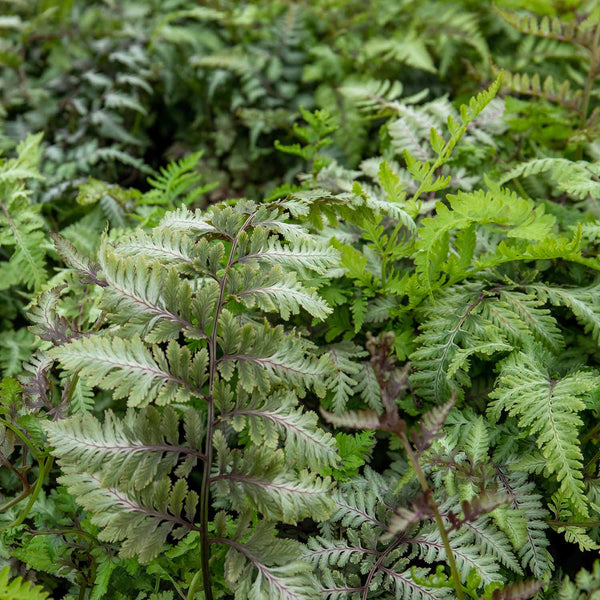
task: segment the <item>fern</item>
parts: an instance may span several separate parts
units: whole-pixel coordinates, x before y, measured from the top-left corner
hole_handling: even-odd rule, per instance
[[[491,416],[497,421],[502,410],[519,417],[519,426],[536,436],[538,445],[546,461],[546,470],[555,476],[560,485],[560,491],[569,496],[569,504],[576,515],[588,517],[588,504],[583,486],[582,464],[583,458],[578,442],[578,429],[583,423],[578,413],[586,407],[581,397],[599,385],[598,377],[591,373],[577,372],[555,380],[543,365],[543,359],[532,352],[511,354],[501,365],[498,387],[492,392],[493,402],[488,409]]]
[[[558,589],[557,597],[561,600],[579,600],[583,598],[592,597],[600,588],[600,565],[596,560],[591,571],[584,569],[579,571],[573,581],[567,576]]]
[[[578,288],[562,288],[540,284],[529,286],[533,293],[537,295],[541,300],[548,302],[555,306],[562,306],[569,309],[584,328],[585,332],[591,334],[596,341],[600,340],[600,322],[597,314],[598,310],[596,304],[596,290],[597,286],[594,284],[586,287]]]
[[[29,137],[18,146],[18,158],[3,160],[0,166],[0,183],[3,199],[0,205],[0,243],[5,247],[13,249],[9,260],[0,264],[1,288],[22,284],[29,289],[39,290],[47,277],[46,272],[43,229],[44,223],[39,214],[39,207],[31,206],[28,199],[30,192],[25,187],[23,180],[42,178],[37,169],[41,151],[40,146],[42,135]]]
[[[582,161],[573,161],[557,158],[547,158],[545,159],[537,159],[516,167],[504,176],[500,183],[505,183],[510,180],[519,177],[527,177],[549,171],[558,189],[577,199],[583,199],[589,196],[596,199],[600,197],[600,187],[598,181],[598,164]]]
[[[49,598],[49,594],[43,590],[41,586],[32,584],[31,582],[25,581],[20,577],[9,579],[10,575],[10,569],[7,565],[0,573],[0,597],[6,600],[44,600]]]
[[[143,562],[147,562],[159,553],[169,534],[178,539],[190,531],[199,530],[193,523],[199,498],[196,492],[188,491],[186,482],[180,478],[173,486],[167,478],[154,481],[150,487],[140,492],[123,491],[115,487],[104,487],[98,476],[86,473],[77,468],[66,468],[61,480],[71,494],[77,498],[82,507],[93,514],[91,522],[103,528],[98,539],[110,542],[122,542],[120,553],[124,558],[136,556]]]
[[[167,409],[161,414],[151,406],[136,414],[130,410],[122,420],[107,412],[103,424],[90,415],[68,419],[48,428],[49,441],[55,447],[61,447],[61,465],[66,468],[79,468],[93,475],[99,475],[103,485],[109,487],[123,485],[130,486],[134,490],[141,490],[147,487],[154,481],[170,474],[177,467],[178,474],[188,474],[198,461],[205,458],[198,449],[201,443],[205,427],[198,415],[189,409],[185,412],[183,421],[185,440],[180,444],[178,428],[180,424],[180,417],[173,409]]]
[[[298,246],[266,232],[267,223],[283,223],[276,206],[268,209],[242,202],[234,209],[214,206],[205,215],[180,209],[166,215],[153,234],[132,233],[110,243],[105,236],[99,251],[101,274],[92,278],[102,293],[101,303],[112,324],[97,331],[76,334],[63,325],[52,306],[59,301],[59,292],[48,298],[50,309],[38,317],[41,325],[61,332],[49,354],[88,386],[111,391],[114,398],[126,398],[130,410],[121,418],[108,411],[102,423],[88,413],[44,425],[63,472],[61,481],[100,529],[99,539],[119,544],[122,558],[137,556],[143,563],[154,559],[168,541],[199,532],[206,562],[198,573],[210,590],[209,554],[213,546],[229,547],[225,576],[239,598],[246,592],[293,599],[307,580],[299,546],[293,545],[293,569],[270,552],[286,541],[273,538],[277,522],[295,523],[303,518],[325,519],[331,512],[330,479],[317,476],[318,469],[335,467],[339,462],[334,439],[317,426],[316,416],[299,408],[297,399],[310,385],[320,394],[341,384],[326,380],[331,362],[329,354],[314,355],[314,346],[295,333],[261,320],[259,311],[276,311],[284,320],[303,309],[319,318],[330,310],[311,288],[304,288],[296,275],[283,269],[299,264],[318,275],[331,265],[336,254],[307,240]],[[209,534],[208,510],[211,504],[230,516],[245,533],[233,534],[229,526],[214,540]],[[90,282],[89,271],[72,250],[64,257]],[[203,479],[200,494],[190,489],[187,479],[196,473]],[[248,509],[261,515],[261,525],[246,528]],[[273,253],[259,270],[256,255],[266,250]]]
[[[159,175],[148,179],[153,188],[148,200],[160,199],[160,202],[165,204],[170,208],[174,208],[182,202],[187,206],[192,205],[197,202],[201,195],[214,188],[216,184],[210,184],[202,187],[198,185],[202,177],[196,170],[199,162],[203,156],[203,152],[195,152],[175,162],[171,162],[166,168],[162,168]]]
[[[100,385],[106,389],[113,390],[116,398],[128,397],[129,406],[138,406],[153,402],[164,404],[189,400],[192,396],[203,397],[202,386],[206,380],[205,370],[207,361],[206,353],[197,353],[192,360],[189,350],[174,343],[170,344],[166,352],[155,346],[150,350],[144,345],[139,335],[129,340],[96,337],[85,337],[50,351],[51,356],[58,358],[67,369],[80,373],[90,386]],[[189,382],[185,376],[191,372],[194,378]]]

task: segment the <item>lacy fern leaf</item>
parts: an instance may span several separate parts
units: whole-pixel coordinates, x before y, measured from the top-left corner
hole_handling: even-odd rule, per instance
[[[579,414],[586,407],[581,397],[600,385],[600,379],[593,373],[580,371],[555,379],[544,365],[538,354],[518,352],[509,356],[501,365],[498,387],[490,394],[494,399],[487,412],[497,421],[502,410],[518,417],[520,426],[536,437],[538,446],[546,460],[546,470],[555,476],[560,485],[560,490],[570,498],[569,503],[575,513],[583,517],[588,517],[588,504],[583,483],[583,458],[578,439],[578,431],[582,424]]]

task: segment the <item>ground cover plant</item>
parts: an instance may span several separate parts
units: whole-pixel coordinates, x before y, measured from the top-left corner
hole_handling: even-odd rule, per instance
[[[197,600],[408,599],[584,599],[600,595],[600,279],[599,138],[600,12],[594,1],[385,0],[368,4],[354,0],[219,2],[22,1],[0,3],[0,371],[0,598]]]

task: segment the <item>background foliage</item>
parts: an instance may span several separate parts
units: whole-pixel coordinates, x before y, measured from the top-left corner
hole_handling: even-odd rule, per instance
[[[600,116],[600,11],[593,1],[319,0],[315,2],[0,0],[0,450],[2,598],[239,598],[587,598],[599,593],[599,364]]]

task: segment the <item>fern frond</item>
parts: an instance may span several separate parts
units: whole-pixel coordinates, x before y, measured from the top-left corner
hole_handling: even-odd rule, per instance
[[[4,234],[2,241],[4,246],[14,246],[14,249],[8,261],[0,264],[0,289],[6,289],[12,285],[21,283],[31,290],[39,290],[47,278],[45,255],[45,236],[41,229],[44,225],[42,220],[38,214],[38,210],[33,208],[25,208],[12,210],[0,201],[0,230],[4,228],[10,231],[10,237]]]
[[[23,386],[23,397],[32,405],[38,408],[41,406],[49,404],[49,394],[50,386],[48,377],[50,369],[54,362],[44,351],[39,351],[31,356],[28,362],[23,364],[23,368],[24,374],[19,378]]]
[[[73,337],[77,337],[80,333],[77,327],[63,316],[57,314],[57,305],[65,286],[59,286],[45,291],[39,296],[36,304],[32,307],[28,313],[29,320],[34,324],[30,326],[30,331],[38,336],[40,339],[53,342],[56,346],[66,343]]]
[[[543,37],[547,37],[559,40],[565,42],[573,42],[581,45],[587,48],[592,48],[594,43],[594,37],[596,33],[596,27],[585,26],[585,20],[581,25],[575,20],[566,21],[555,17],[544,16],[540,18],[532,15],[521,15],[495,7],[496,12],[500,14],[504,20],[516,29],[523,33]]]
[[[381,390],[372,367],[369,363],[363,363],[357,377],[358,382],[355,388],[355,392],[359,394],[367,406],[378,413],[382,407]]]
[[[297,400],[292,394],[274,393],[264,401],[248,397],[238,391],[235,402],[224,403],[218,397],[216,401],[220,412],[220,419],[226,423],[230,423],[235,431],[247,430],[250,438],[255,445],[275,449],[279,444],[280,437],[285,436],[284,445],[286,460],[300,468],[310,466],[319,467],[336,466],[339,460],[337,455],[335,440],[330,434],[317,427],[317,417],[315,413],[304,412],[296,406]]]
[[[389,38],[375,37],[368,40],[363,46],[362,51],[365,59],[370,61],[377,60],[385,62],[394,61],[407,64],[409,66],[413,67],[434,73],[436,69],[431,56],[423,40],[417,37],[414,34],[400,38]]]
[[[373,528],[374,533],[379,537],[389,532],[388,524],[384,522],[385,514],[381,509],[380,501],[382,492],[367,478],[356,478],[352,481],[341,485],[333,492],[333,500],[336,508],[329,518],[329,522],[321,526],[326,529],[332,523],[338,523],[343,527],[358,530],[362,527]]]
[[[194,491],[189,491],[184,480],[180,479],[173,484],[167,479],[158,480],[139,492],[125,492],[115,487],[104,487],[99,476],[66,469],[60,480],[83,508],[91,514],[91,522],[101,528],[98,539],[108,542],[121,542],[120,556],[127,558],[137,556],[141,563],[147,563],[160,553],[169,535],[177,539],[198,528],[194,525],[198,496]]]
[[[451,287],[438,296],[436,303],[426,303],[422,309],[424,320],[417,342],[419,347],[411,356],[414,368],[411,381],[420,395],[437,403],[446,401],[452,392],[461,393],[462,388],[470,385],[470,378],[468,374],[468,358],[474,354],[488,355],[500,351],[510,350],[512,346],[508,344],[502,330],[482,317],[482,305],[486,298],[481,284],[475,283]],[[444,304],[445,310],[440,312],[438,302]]]
[[[328,517],[333,507],[333,503],[330,496],[330,480],[318,478],[306,471],[302,471],[293,476],[285,466],[285,456],[282,451],[252,446],[243,451],[227,449],[223,437],[215,435],[215,445],[218,455],[217,460],[219,471],[210,478],[217,497],[238,512],[242,512],[249,504],[270,520],[277,520],[293,524],[307,516],[319,521]]]
[[[453,539],[453,545],[456,544],[460,546],[472,544],[481,549],[487,554],[492,556],[500,562],[503,566],[520,575],[524,574],[517,559],[513,548],[508,537],[494,526],[488,516],[483,516],[474,521],[467,520]]]
[[[101,286],[105,286],[105,282],[98,277],[99,266],[81,253],[66,239],[55,232],[50,232],[50,236],[54,243],[55,249],[68,266],[74,269],[84,283],[94,283]]]
[[[600,176],[600,164],[583,161],[572,161],[561,158],[543,158],[530,161],[517,166],[503,176],[499,183],[503,184],[518,177],[526,177],[546,172],[550,172],[552,178],[560,190],[577,199],[584,199],[589,197],[596,199],[600,198],[600,184],[598,180]]]
[[[58,457],[63,469],[75,468],[99,476],[103,487],[118,487],[123,490],[138,491],[148,486],[154,481],[168,476],[182,457],[185,464],[180,465],[177,473],[187,472],[203,457],[198,450],[201,443],[203,427],[196,412],[190,411],[185,412],[186,438],[180,442],[179,428],[180,420],[176,412],[168,407],[161,414],[155,408],[149,407],[138,413],[129,410],[122,420],[109,410],[102,423],[89,414],[54,422],[46,422],[44,427],[50,443],[54,448],[53,454]]]
[[[472,536],[465,534],[460,535],[456,532],[451,532],[449,536],[452,549],[462,581],[465,581],[472,569],[476,570],[485,584],[503,581],[503,577],[500,573],[500,564],[493,555],[482,554],[478,546],[465,542]],[[419,556],[427,563],[446,561],[446,552],[437,529],[427,525],[423,531],[419,533],[413,542],[419,550]]]
[[[580,397],[600,385],[598,377],[590,373],[580,371],[559,379],[554,379],[535,354],[521,352],[510,355],[501,365],[498,386],[490,395],[494,400],[487,410],[496,421],[502,410],[519,417],[518,425],[537,438],[537,444],[547,461],[546,469],[555,475],[563,492],[570,497],[570,504],[577,515],[588,517],[588,506],[583,483],[583,458],[579,445],[578,429],[583,423],[578,414],[586,407]]]
[[[246,391],[251,392],[256,388],[268,393],[272,385],[283,382],[295,389],[297,393],[303,395],[308,384],[320,395],[324,395],[326,379],[329,374],[330,362],[327,355],[316,358],[305,351],[303,347],[290,337],[285,336],[281,327],[270,328],[267,324],[261,328],[244,328],[241,332],[238,324],[228,311],[223,311],[221,321],[221,345],[225,354],[218,361],[220,371],[225,380],[229,379],[234,367],[237,368],[240,383]]]
[[[160,168],[160,173],[148,179],[148,183],[153,187],[162,201],[173,207],[182,202],[187,206],[192,204],[204,193],[213,186],[198,187],[202,176],[197,170],[198,165],[203,155],[202,151],[192,153],[178,161],[173,161],[164,168]]]
[[[459,192],[455,195],[448,196],[449,207],[442,203],[437,203],[436,208],[437,214],[435,218],[424,219],[417,245],[417,254],[415,258],[418,276],[425,290],[431,291],[434,281],[440,277],[443,258],[448,252],[449,236],[450,232],[456,229],[465,229],[472,225],[483,225],[508,229],[508,238],[524,239],[532,241],[541,241],[551,236],[555,220],[551,215],[545,215],[543,206],[534,207],[533,203],[505,190],[497,189],[494,194],[487,194],[480,190],[470,193]]]
[[[280,265],[280,266],[302,272],[309,270],[322,274],[337,264],[339,256],[337,251],[333,247],[302,239],[284,245],[278,240],[272,236],[268,237],[264,235],[261,229],[257,227],[248,241],[247,245],[242,243],[238,244],[238,262],[242,263],[254,261]]]
[[[143,406],[155,401],[159,405],[175,402],[184,402],[193,397],[204,397],[201,387],[206,380],[207,351],[199,351],[192,357],[188,349],[171,342],[165,352],[156,345],[151,353],[138,336],[134,336],[131,340],[95,336],[81,338],[49,351],[50,355],[59,360],[66,369],[80,374],[89,385],[113,391],[114,398],[128,398],[128,406]]]
[[[315,567],[324,570],[334,567],[344,568],[348,564],[360,560],[361,557],[369,554],[377,556],[379,551],[373,549],[365,548],[359,545],[353,545],[345,540],[333,540],[320,536],[316,536],[309,539],[307,546],[303,555],[303,559],[315,565]]]
[[[193,242],[187,237],[179,235],[177,231],[158,227],[149,232],[139,229],[133,231],[122,237],[112,250],[113,253],[121,257],[142,257],[148,260],[160,260],[162,264],[187,266],[193,268],[196,255]]]
[[[256,307],[265,312],[278,312],[284,320],[288,320],[290,316],[298,314],[301,307],[317,319],[323,320],[332,310],[323,299],[318,296],[313,289],[304,287],[298,281],[294,272],[284,273],[280,266],[275,266],[266,271],[247,265],[242,265],[240,269],[231,271],[228,280],[227,293],[242,301],[249,308]]]
[[[33,584],[32,582],[23,580],[21,577],[10,578],[10,566],[5,566],[0,572],[0,597],[4,600],[49,600],[49,594],[43,590],[41,586]]]
[[[72,392],[70,398],[70,414],[77,415],[84,415],[90,413],[94,406],[95,397],[92,389],[84,383],[81,379],[77,378],[74,384],[72,379],[65,385],[72,386]]]
[[[99,256],[103,275],[106,281],[102,297],[102,307],[116,316],[114,320],[123,325],[123,335],[134,333],[151,342],[162,342],[177,338],[182,330],[189,338],[198,339],[206,338],[206,333],[193,324],[195,306],[193,301],[191,288],[187,280],[181,280],[177,271],[173,268],[167,269],[157,262],[149,263],[142,259],[123,259],[115,256],[104,243]]]
[[[592,570],[582,569],[578,572],[573,581],[567,575],[558,589],[558,600],[584,600],[597,593],[600,589],[600,562],[595,560]]]
[[[310,572],[311,568],[309,564],[300,560],[301,545],[295,540],[276,538],[274,528],[269,523],[259,522],[249,539],[243,542],[235,540],[223,540],[229,547],[225,565],[225,579],[236,589],[235,600],[245,600],[251,598],[268,598],[274,600],[317,600],[320,596]]]
[[[548,576],[554,566],[552,557],[548,550],[549,542],[544,532],[548,527],[546,520],[550,513],[543,507],[540,495],[534,491],[536,486],[527,480],[525,473],[509,472],[497,465],[496,472],[500,489],[508,495],[515,510],[507,511],[496,510],[493,514],[500,529],[505,531],[519,552],[522,567],[531,571],[536,578],[543,579]]]
[[[341,342],[330,347],[328,353],[333,365],[333,369],[328,378],[330,382],[329,387],[333,388],[334,392],[331,402],[334,412],[338,413],[344,410],[348,401],[356,389],[358,384],[358,378],[355,378],[361,370],[361,366],[359,362],[354,360],[366,356],[367,352],[351,342]],[[379,388],[376,380],[375,385]]]
[[[201,211],[197,209],[194,213],[184,208],[166,213],[159,223],[159,227],[164,227],[176,231],[182,231],[191,232],[199,234],[215,232],[216,228],[205,220]]]
[[[339,91],[346,99],[362,113],[380,115],[383,113],[395,110],[395,100],[402,95],[403,87],[399,81],[381,80],[374,80],[347,82],[340,86]]]
[[[583,327],[585,332],[592,335],[596,343],[600,344],[600,304],[597,300],[600,289],[600,284],[594,284],[589,286],[576,288],[561,288],[539,283],[528,286],[528,289],[537,295],[542,301],[549,302],[555,306],[562,306],[568,308]]]
[[[484,303],[482,310],[483,315],[503,331],[506,336],[513,344],[526,345],[529,340],[534,340],[543,344],[553,351],[558,351],[563,345],[562,335],[555,320],[548,309],[544,307],[545,301],[531,292],[523,293],[515,290],[505,289],[498,292],[497,298],[491,298]]]
[[[397,565],[394,569],[385,567],[381,569],[386,587],[390,593],[394,593],[396,598],[422,600],[438,600],[450,598],[453,592],[447,587],[428,587],[425,582],[427,581],[426,577],[431,573],[428,569],[415,567],[405,571],[400,571]],[[416,576],[419,580],[414,580]]]
[[[18,375],[21,371],[22,363],[28,360],[33,352],[35,341],[30,332],[26,328],[16,329],[17,330],[2,331],[2,347],[0,347],[0,369],[4,376]]]
[[[583,91],[578,89],[573,91],[571,88],[571,83],[567,80],[560,82],[556,81],[552,76],[547,76],[542,83],[538,73],[531,76],[525,73],[512,73],[504,70],[502,84],[518,94],[528,95],[542,98],[571,109],[575,111],[580,111],[583,103]]]

